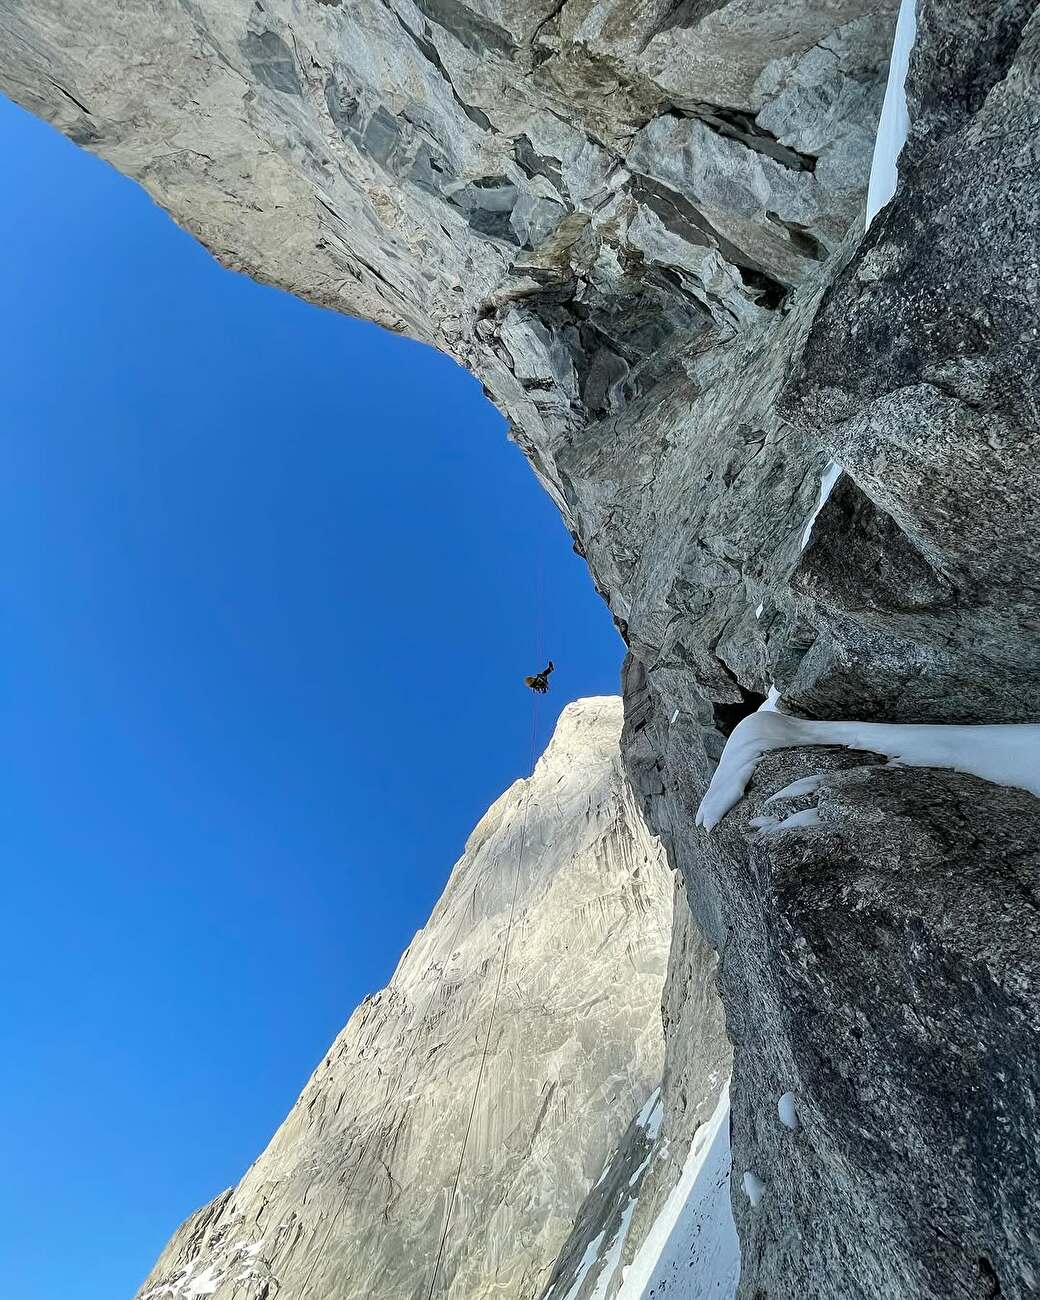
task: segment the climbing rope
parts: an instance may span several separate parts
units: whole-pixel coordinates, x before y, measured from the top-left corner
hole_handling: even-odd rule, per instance
[[[434,983],[411,1037],[393,1087],[389,1090],[380,1107],[376,1121],[370,1129],[340,1199],[340,1211],[344,1208],[369,1150],[378,1133],[384,1130],[386,1116],[391,1103],[399,1094],[404,1083],[407,1069],[435,998],[443,985],[443,966],[440,979]],[[321,1248],[315,1255],[300,1294],[301,1300],[306,1296],[318,1264],[324,1257],[334,1227],[339,1217],[338,1213],[331,1217]],[[475,900],[476,890],[481,882],[479,878],[474,883],[469,904],[462,908],[448,948],[449,959],[461,934],[462,928]]]
[[[490,1048],[490,1044],[501,995],[514,925],[519,883],[526,845],[531,792],[529,785],[525,793],[520,841],[513,881],[507,924],[491,1010],[469,1112],[429,1288],[428,1300],[432,1300],[442,1261]],[[407,1068],[435,997],[443,982],[443,977],[433,988],[411,1039],[394,1087],[388,1092],[380,1109],[377,1121],[368,1134],[340,1201],[343,1208],[372,1143],[382,1128],[391,1102],[399,1094]],[[543,650],[543,613],[544,553],[540,550],[537,568],[536,599],[536,657],[540,663]],[[303,1300],[310,1287],[318,1262],[323,1258],[338,1216],[332,1216],[320,1250],[315,1256],[300,1294]],[[537,738],[538,696],[532,692],[529,768],[529,781],[534,772]],[[479,878],[474,884],[469,907],[462,910],[448,950],[449,956],[453,951],[467,913],[475,901]]]
[[[526,845],[531,792],[530,780],[534,771],[536,755],[538,703],[538,695],[532,692],[530,747],[528,786],[525,795],[522,826],[506,930],[500,958],[497,981],[467,1122],[445,1215],[444,1223],[426,1300],[433,1300],[456,1200],[464,1162],[489,1053],[490,1043],[498,1009],[508,958],[514,922],[519,883]],[[536,659],[540,664],[543,651],[544,552],[540,549],[537,570],[536,599],[537,634]]]
[[[508,957],[514,921],[519,882],[526,843],[531,791],[528,784],[525,800],[520,842],[513,882],[507,926],[501,954],[496,985],[481,1057],[467,1121],[433,1270],[427,1300],[433,1300],[434,1293],[452,1217],[463,1167],[489,1051],[491,1037],[497,1013]],[[532,706],[530,774],[533,774],[535,758],[537,707],[538,696],[532,695]]]

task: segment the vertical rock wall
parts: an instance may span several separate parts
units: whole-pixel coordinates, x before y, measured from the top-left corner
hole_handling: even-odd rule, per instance
[[[398,1300],[428,1296],[465,1300],[537,1295],[579,1209],[631,1116],[659,1084],[663,1053],[660,1001],[669,947],[672,880],[659,848],[648,834],[625,779],[620,761],[621,701],[612,697],[579,701],[565,708],[552,741],[531,778],[508,789],[476,826],[429,922],[410,945],[388,987],[359,1006],[270,1143],[239,1185],[199,1211],[178,1231],[139,1293],[141,1298],[259,1300],[276,1295],[327,1300]],[[433,1275],[466,1130],[470,1131],[436,1281]],[[508,957],[498,995],[502,955],[508,937]]]

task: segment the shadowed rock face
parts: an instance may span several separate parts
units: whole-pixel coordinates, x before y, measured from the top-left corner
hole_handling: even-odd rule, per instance
[[[477,372],[562,511],[627,642],[624,760],[649,816],[681,872],[697,923],[722,956],[721,986],[737,1048],[733,1089],[733,1160],[767,1184],[755,1214],[741,1205],[745,1298],[1027,1296],[1037,1287],[1035,1203],[1017,1179],[1040,1181],[1033,1065],[994,1083],[948,1025],[966,1025],[991,1060],[1036,1062],[1035,983],[1024,954],[1035,937],[1037,882],[1024,837],[986,838],[1011,815],[1005,792],[957,777],[876,771],[831,799],[835,820],[761,843],[742,836],[743,805],[707,840],[692,818],[728,730],[777,683],[789,706],[810,716],[982,722],[1036,718],[1038,678],[1037,265],[1038,20],[1023,0],[921,0],[907,91],[912,127],[896,196],[862,237],[862,200],[891,29],[890,7],[848,3],[490,0],[314,0],[141,0],[136,4],[0,0],[0,86],[141,181],[227,264],[436,344]],[[973,896],[982,915],[1001,918],[972,947],[948,929],[965,889],[946,831],[951,817],[970,835]],[[666,1106],[681,1098],[688,1020],[670,1017]],[[847,469],[800,554],[824,463],[833,457]],[[777,1092],[797,1091],[807,1121],[795,1137],[773,1120]],[[821,758],[794,750],[767,760],[777,787]],[[891,862],[917,890],[891,893]],[[1015,818],[1030,816],[1037,802],[1016,793]],[[867,1074],[870,1098],[849,1082]]]
[[[821,633],[788,687],[787,698],[813,711],[898,719],[985,722],[1036,718],[1040,693],[1040,576],[1037,565],[1040,512],[1037,398],[1040,185],[1035,184],[1038,34],[1035,21],[1022,30],[1032,5],[1003,2],[982,19],[948,3],[924,6],[909,87],[912,129],[900,199],[880,214],[850,263],[828,291],[784,403],[794,421],[818,434],[853,480],[817,520],[817,539],[795,580],[796,599]]]
[[[884,768],[871,756],[819,749],[772,756],[759,767],[754,786],[713,847],[711,870],[729,878],[731,929],[722,981],[741,1090],[734,1112],[734,1187],[748,1170],[765,1182],[764,1198],[753,1212],[739,1191],[734,1201],[746,1267],[767,1296],[818,1295],[874,1300],[878,1297],[1026,1297],[1035,1293],[1040,1234],[1036,1211],[1036,1102],[1040,1078],[1040,936],[1036,884],[1040,861],[1040,803],[1028,794],[950,772]],[[821,822],[811,830],[758,834],[748,820],[768,812],[782,817],[815,806]],[[814,795],[764,806],[764,800],[799,775],[826,774]],[[793,1092],[800,1126],[792,1133],[778,1119],[778,1099]]]
[[[472,1125],[435,1294],[455,1300],[537,1295],[586,1195],[629,1121],[659,1082],[664,1062],[660,1006],[670,935],[672,881],[662,854],[646,830],[621,768],[621,700],[601,697],[568,705],[532,777],[503,793],[475,829],[429,922],[410,945],[388,987],[362,1003],[317,1069],[288,1118],[240,1184],[197,1213],[179,1231],[138,1294],[182,1300],[209,1293],[223,1300],[285,1296],[386,1300],[429,1294],[443,1221],[475,1095]],[[508,958],[492,1032],[488,1033],[522,840],[523,851]],[[715,1050],[728,1054],[719,1028]]]

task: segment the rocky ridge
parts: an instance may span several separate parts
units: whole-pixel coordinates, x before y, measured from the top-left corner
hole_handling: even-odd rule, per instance
[[[277,1295],[392,1300],[429,1294],[458,1300],[538,1294],[578,1211],[628,1122],[659,1084],[664,1059],[660,1004],[670,937],[672,880],[659,848],[646,829],[620,765],[621,700],[602,697],[569,704],[531,778],[517,782],[495,802],[474,830],[429,921],[404,954],[389,986],[360,1005],[319,1066],[286,1120],[241,1182],[196,1213],[177,1233],[139,1292],[141,1300],[260,1299]],[[435,1284],[433,1271],[465,1134],[472,1124]]]

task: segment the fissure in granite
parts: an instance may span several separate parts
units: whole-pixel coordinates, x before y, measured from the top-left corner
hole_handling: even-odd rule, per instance
[[[364,316],[446,350],[478,374],[562,512],[627,642],[625,762],[682,878],[696,922],[721,955],[720,984],[734,1050],[732,1159],[766,1188],[755,1210],[736,1192],[743,1255],[742,1298],[1028,1296],[1038,1287],[1036,799],[953,773],[891,770],[854,756],[786,750],[763,761],[746,800],[706,839],[693,817],[728,729],[776,683],[787,708],[808,717],[947,722],[1033,721],[1038,714],[1037,267],[1038,17],[1023,0],[920,0],[907,92],[911,126],[895,198],[862,234],[862,204],[893,23],[892,7],[853,0],[629,5],[617,0],[311,3],[301,0],[0,1],[0,87],[142,183],[224,262],[324,305]],[[816,821],[764,839],[746,824],[769,792],[824,769]],[[828,460],[845,467],[803,553],[798,546]],[[776,1097],[795,1093],[804,1122],[794,1135],[776,1121]],[[671,1027],[668,1055],[681,1075],[684,1029]]]

